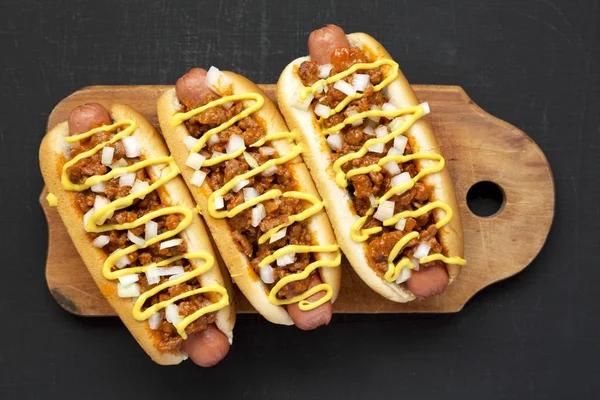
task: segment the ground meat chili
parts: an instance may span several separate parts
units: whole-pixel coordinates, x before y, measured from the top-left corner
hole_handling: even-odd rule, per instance
[[[106,222],[110,224],[121,224],[134,221],[146,214],[165,206],[156,192],[152,191],[142,199],[136,199],[130,207],[116,211]],[[126,267],[134,267],[162,261],[170,257],[185,253],[187,249],[186,242],[177,246],[161,250],[158,243],[127,255],[131,263]],[[89,158],[82,159],[66,171],[73,183],[82,184],[89,176],[106,174],[110,169],[101,163],[101,151]],[[157,345],[158,351],[167,352],[179,348],[183,340],[174,326],[165,319],[165,311],[161,309],[162,319],[156,331],[159,335]],[[148,307],[159,302],[166,301],[182,293],[200,288],[199,282],[195,278],[160,292],[148,299],[144,305]],[[179,313],[183,318],[198,310],[211,304],[210,300],[200,294],[187,297],[177,302]],[[109,236],[110,242],[102,248],[107,256],[116,250],[129,246],[126,230],[113,230],[102,234]],[[86,143],[82,143],[71,148],[71,158],[111,139],[117,132],[98,132]],[[118,177],[106,182],[104,196],[110,201],[130,195],[131,186],[120,186]],[[76,202],[82,213],[86,213],[93,207],[96,194],[90,188],[76,194]],[[179,216],[171,214],[153,219],[158,225],[158,234],[176,229],[180,222]],[[189,335],[206,329],[207,325],[215,321],[215,312],[201,316],[186,327],[185,332]],[[115,148],[113,160],[123,159],[129,165],[139,162],[141,158],[126,158],[123,144],[119,141],[106,146]],[[139,274],[140,293],[143,293],[167,281],[168,277],[162,276],[158,284],[149,284],[145,274]],[[165,266],[183,266],[185,273],[194,269],[186,257]],[[136,172],[136,179],[152,184],[150,177],[142,169]],[[144,237],[145,224],[131,230],[133,234]],[[89,233],[93,239],[97,238],[97,233]],[[118,270],[115,265],[112,270]]]
[[[286,236],[272,243],[257,244],[259,237],[269,230],[288,221],[290,215],[297,214],[308,208],[308,204],[297,199],[280,197],[263,202],[267,215],[256,227],[252,226],[251,209],[246,210],[227,220],[233,239],[240,251],[248,257],[254,271],[260,275],[259,262],[279,249],[291,244],[300,245],[310,245],[313,239],[307,229],[307,221],[301,221],[287,227]],[[266,128],[264,122],[254,115],[250,115],[218,134],[218,140],[210,141],[199,153],[209,159],[216,153],[225,153],[229,138],[234,134],[243,138],[246,146],[251,145],[266,135]],[[192,136],[198,138],[210,129],[217,127],[241,112],[243,108],[242,102],[236,102],[228,107],[221,105],[210,108],[186,121],[185,125]],[[248,187],[253,187],[261,195],[269,190],[278,189],[282,192],[298,190],[298,185],[286,163],[276,167],[275,174],[268,176],[259,174],[249,179]],[[207,181],[214,192],[235,177],[244,173],[251,169],[243,155],[210,167],[201,168],[207,175]],[[298,253],[294,263],[283,266],[274,265],[274,282],[271,287],[284,277],[304,270],[309,263],[315,261],[313,253]],[[313,275],[317,271],[313,271],[310,276],[305,279],[288,283],[276,294],[280,298],[291,298],[306,291]],[[224,197],[225,209],[230,210],[244,202],[243,190],[236,192],[230,191]],[[280,156],[276,153],[269,155],[261,154],[260,147],[247,147],[246,152],[256,159],[259,165]],[[183,105],[179,112],[187,112],[215,100],[218,96],[209,94],[205,97],[203,105],[182,100]]]
[[[429,212],[418,218],[408,218],[403,232],[393,226],[385,227],[380,221],[369,216],[362,229],[380,226],[384,229],[378,234],[370,236],[367,242],[367,257],[370,266],[382,277],[388,269],[388,257],[393,247],[402,237],[410,232],[417,231],[420,235],[420,241],[413,239],[406,244],[398,257],[411,257],[420,242],[431,244],[431,253],[438,253],[442,251],[432,213]],[[371,207],[371,196],[380,197],[390,190],[392,176],[385,168],[380,171],[353,176],[348,183],[348,188],[356,213],[363,217]],[[349,111],[364,112],[375,106],[380,107],[389,100],[381,91],[374,93],[374,85],[381,83],[384,78],[382,66],[374,69],[355,71],[357,73],[370,75],[370,83],[361,99],[351,101],[342,112],[335,114],[324,121],[324,125],[328,128],[343,122]],[[388,126],[391,120],[382,116],[378,122],[368,118],[359,126],[348,125],[341,130],[342,146],[340,150],[332,150],[332,163],[345,154],[359,151],[366,141],[375,137],[366,134],[363,130],[368,126],[375,128],[379,125]],[[389,200],[395,202],[394,213],[416,210],[431,200],[433,189],[430,185],[418,181],[412,188],[401,194],[392,196]],[[369,54],[357,48],[338,48],[332,52],[332,67],[329,77],[344,71],[355,64],[373,62]],[[346,98],[345,94],[334,88],[332,84],[320,93],[316,93],[311,106],[312,110],[319,102],[333,109]],[[368,152],[362,157],[348,162],[341,169],[346,173],[351,169],[375,164],[384,157],[392,146],[393,141],[388,141],[382,153]],[[317,63],[310,61],[303,61],[298,68],[299,76],[305,86],[310,86],[319,80]],[[412,178],[418,173],[416,164],[412,161],[397,164],[401,172],[408,172]],[[412,154],[410,140],[403,154]],[[354,73],[342,80],[352,84]],[[432,263],[422,264],[426,267]]]

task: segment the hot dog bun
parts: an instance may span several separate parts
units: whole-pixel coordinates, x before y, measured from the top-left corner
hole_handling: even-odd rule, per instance
[[[40,167],[49,192],[57,197],[57,208],[73,242],[97,285],[135,339],[154,361],[163,365],[177,364],[187,358],[186,353],[177,351],[166,353],[158,351],[154,343],[156,336],[145,321],[141,322],[134,319],[132,312],[133,301],[129,298],[118,297],[116,282],[107,280],[102,271],[106,255],[104,251],[93,246],[91,237],[83,228],[83,215],[76,205],[76,193],[64,189],[61,183],[61,171],[64,164],[69,158],[69,147],[65,139],[70,134],[67,121],[59,124],[46,134],[40,146]],[[149,158],[155,158],[169,155],[168,149],[154,127],[139,113],[130,107],[122,105],[113,105],[110,109],[110,115],[115,122],[129,119],[135,121],[138,127],[132,136],[136,137],[140,145],[142,154]],[[179,235],[186,243],[189,252],[198,251],[206,252],[215,257],[215,266],[198,278],[201,285],[219,284],[226,287],[230,297],[233,293],[231,283],[222,273],[208,235],[201,218],[195,213],[192,224]],[[193,210],[195,205],[181,177],[177,176],[159,188],[158,193],[163,204],[179,205]],[[233,335],[232,331],[235,321],[235,309],[232,299],[229,305],[217,311],[215,323],[219,329],[231,342]],[[145,169],[154,182],[160,172],[151,167]],[[189,261],[197,267],[195,259]]]
[[[405,284],[398,284],[384,280],[368,264],[366,253],[366,244],[355,242],[350,237],[349,228],[358,218],[351,205],[351,200],[347,191],[336,184],[331,166],[332,162],[330,150],[311,109],[304,111],[292,106],[293,97],[304,87],[296,71],[301,62],[310,60],[310,57],[301,57],[290,63],[283,71],[278,81],[277,92],[278,105],[290,128],[300,133],[299,139],[308,149],[304,157],[321,195],[330,206],[326,208],[341,248],[355,270],[364,282],[381,295],[393,301],[402,302],[412,301],[415,297]],[[452,181],[448,169],[444,168],[441,172],[426,176],[423,180],[434,188],[433,197],[448,204],[454,211],[452,220],[439,231],[440,242],[448,256],[463,256],[463,239],[462,228]],[[420,119],[410,129],[406,135],[413,144],[413,152],[439,153],[439,146],[430,124],[426,119]],[[391,101],[399,108],[415,106],[420,103],[405,77],[399,72],[398,78],[391,82],[386,89]],[[372,55],[372,61],[391,57],[381,44],[369,35],[362,33],[353,33],[346,36],[351,46],[362,48]],[[451,283],[460,273],[460,265],[446,265]],[[432,161],[426,160],[416,160],[419,170],[431,165]],[[436,221],[443,217],[443,211],[436,209],[433,214]]]
[[[180,167],[183,176],[190,189],[195,200],[211,231],[219,250],[234,281],[257,311],[271,322],[291,326],[293,322],[285,307],[272,304],[268,298],[269,290],[252,268],[248,257],[242,253],[234,242],[227,220],[214,218],[208,213],[208,199],[212,191],[208,185],[204,184],[200,188],[189,185],[194,171],[185,165],[186,160],[190,153],[182,140],[190,134],[184,123],[171,127],[171,117],[178,112],[181,106],[174,89],[165,92],[159,99],[157,108],[160,125],[169,148],[176,162]],[[287,125],[273,103],[262,90],[249,80],[237,74],[223,71],[232,81],[232,95],[251,92],[260,94],[264,99],[264,106],[254,114],[266,122],[267,133],[288,131]],[[320,212],[309,219],[308,229],[314,239],[321,245],[336,244],[335,239],[327,216],[324,212]],[[293,177],[298,181],[299,191],[319,197],[318,193],[306,166],[299,156],[290,161]],[[341,273],[340,268],[318,268],[322,282],[330,284],[333,291],[332,303],[339,293]],[[270,141],[279,154],[288,154],[293,147],[289,140]],[[332,253],[315,253],[317,259],[334,259]]]

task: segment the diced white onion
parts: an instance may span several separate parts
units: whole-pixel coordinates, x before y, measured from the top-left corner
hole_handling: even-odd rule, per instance
[[[413,255],[414,258],[419,259],[426,257],[429,253],[431,246],[427,243],[420,243],[415,251]]]
[[[267,215],[266,210],[263,204],[259,203],[252,209],[251,216],[251,224],[253,227],[257,227],[260,223],[266,216]]]
[[[385,144],[383,143],[378,143],[368,147],[368,151],[370,152],[379,153],[383,153],[385,150]]]
[[[387,155],[403,155],[403,152],[402,152],[398,149],[394,147],[391,147],[388,151]]]
[[[89,211],[84,214],[83,218],[84,230],[85,228],[87,232],[87,230],[86,225],[87,227],[87,222],[92,215],[93,215],[96,210],[96,209],[92,207]]]
[[[112,147],[105,146],[102,151],[101,158],[101,163],[106,166],[110,166],[112,164],[114,155],[115,149],[116,148]]]
[[[383,125],[380,125],[375,131],[376,136],[379,138],[387,136],[388,132],[387,127]]]
[[[144,192],[150,186],[148,182],[136,179],[133,185],[131,190],[131,194],[135,194]],[[139,199],[144,199],[146,195],[144,194],[137,197],[141,198]]]
[[[182,239],[178,238],[174,239],[173,239],[165,241],[160,244],[160,250],[161,250],[173,247],[180,245],[183,241]]]
[[[318,75],[320,79],[326,79],[329,75],[332,69],[333,69],[333,65],[331,64],[324,64],[318,66],[319,75]]]
[[[93,245],[98,248],[102,248],[103,247],[110,242],[110,237],[107,235],[101,235],[97,237],[96,237],[93,242]]]
[[[293,94],[291,103],[294,107],[303,111],[307,111],[308,110],[313,99],[314,99],[314,95],[310,92],[304,100],[300,99],[299,91]]]
[[[278,258],[277,261],[276,260],[278,266],[283,266],[288,265],[294,263],[295,259],[295,253],[288,253],[290,254],[286,254]]]
[[[212,159],[216,159],[214,158],[220,157],[224,155],[225,154],[217,151],[216,151],[212,153],[211,158]]]
[[[119,281],[123,286],[127,286],[139,280],[139,275],[137,274],[127,274],[129,275],[125,275],[118,278]]]
[[[323,104],[319,103],[315,106],[314,110],[315,114],[323,118],[328,118],[330,115],[331,109],[327,106]]]
[[[356,89],[350,84],[342,80],[340,80],[335,83],[333,87],[338,90],[342,92],[348,96],[352,96],[356,93]]]
[[[273,165],[273,166],[266,168],[262,173],[263,176],[267,177],[271,176],[277,172],[277,166]]]
[[[399,167],[396,162],[391,161],[383,165],[384,170],[385,169],[393,176],[400,174],[401,171]]]
[[[118,160],[113,164],[109,167],[112,169],[127,167],[128,165],[127,161],[122,158]]]
[[[185,137],[183,141],[186,147],[190,152],[192,149],[196,144],[198,140],[192,136],[189,135]]]
[[[248,165],[252,168],[258,168],[259,166],[259,165],[257,161],[252,155],[247,152],[244,152],[243,154],[244,158]]]
[[[169,304],[165,309],[165,316],[167,321],[172,324],[175,325],[182,321],[183,317],[179,315],[178,306],[175,304]]]
[[[106,205],[110,203],[110,202],[106,197],[97,195],[95,198],[94,204],[93,208],[97,210]]]
[[[214,200],[215,205],[215,209],[220,209],[224,207],[224,201],[223,197],[219,196],[216,196]]]
[[[388,102],[384,104],[383,103],[382,110],[385,111],[394,111],[398,109],[392,104]]]
[[[408,141],[407,137],[400,135],[401,136],[397,136],[394,140],[393,147],[397,149],[401,153],[399,154],[404,154],[405,149]]]
[[[388,219],[393,217],[394,213],[395,202],[389,201],[384,201],[384,202],[380,204],[375,213],[373,216],[373,218],[383,222],[384,221]]]
[[[390,184],[393,187],[397,187],[411,181],[412,177],[411,179],[409,172],[403,172],[400,174],[395,176],[391,179]],[[405,191],[399,192],[396,194],[401,194],[405,192],[407,190],[403,190]]]
[[[100,182],[91,186],[91,190],[96,193],[104,193],[105,191],[105,182]]]
[[[128,230],[127,235],[128,239],[132,242],[137,245],[142,246],[145,244],[145,240],[142,238],[134,234],[133,234],[131,230]]]
[[[171,267],[159,267],[148,269],[146,272],[146,277],[149,282],[153,284],[157,283],[161,280],[156,278],[164,276],[168,276],[179,275],[184,274],[184,268],[181,266],[175,266]]]
[[[381,117],[377,116],[370,116],[367,118],[376,123],[379,123]],[[372,110],[381,110],[381,107],[377,106],[378,105],[374,105],[369,109]]]
[[[370,204],[372,208],[378,207],[377,206],[377,204],[375,196],[372,194],[370,194],[369,197]]]
[[[210,145],[214,145],[220,142],[220,138],[219,138],[218,134],[212,134],[207,140],[207,144]]]
[[[122,298],[132,298],[139,297],[140,293],[140,288],[138,284],[137,283],[133,283],[127,286],[123,285],[119,282],[117,285],[118,291],[118,296]]]
[[[188,157],[185,163],[187,166],[193,169],[197,170],[201,168],[204,161],[207,158],[198,153],[191,153]]]
[[[352,123],[352,126],[355,127],[360,125],[363,124],[364,120],[364,119],[361,118]],[[359,114],[354,110],[350,110],[345,113],[348,118],[352,117],[357,114]]]
[[[156,312],[149,317],[148,322],[150,329],[154,330],[158,329],[162,320],[162,316],[160,312]]]
[[[403,218],[403,219],[398,220],[398,221],[395,225],[395,229],[402,231],[404,231],[407,220]]]
[[[367,74],[361,74],[355,73],[353,79],[352,84],[356,91],[362,92],[366,90],[370,82],[370,76]]]
[[[329,135],[326,140],[329,146],[332,150],[341,150],[343,145],[343,140],[340,133],[335,133]]]
[[[129,158],[133,158],[138,157],[141,155],[141,151],[138,142],[136,138],[131,136],[127,136],[122,139],[122,142],[125,148],[126,156]]]
[[[181,274],[176,274],[169,277],[168,279],[169,281],[173,281],[178,279],[185,275],[185,273],[179,273]]]
[[[402,127],[403,123],[404,125],[405,119],[402,117],[396,117],[390,122],[389,127],[390,131],[395,131]]]
[[[418,260],[414,258],[411,258],[411,261],[414,267],[414,270],[419,271],[419,269],[420,265]]]
[[[198,171],[195,171],[190,180],[190,184],[194,186],[199,187],[203,184],[207,175],[206,173],[200,170],[196,170]]]
[[[418,105],[425,110],[425,115],[426,115],[430,113],[430,107],[428,103],[429,102],[425,102]]]
[[[243,188],[249,184],[249,180],[243,179],[236,183],[233,187],[233,191],[237,193],[238,192]]]
[[[235,152],[241,148],[245,148],[244,140],[243,138],[237,135],[232,135],[226,147],[226,150],[227,154],[231,154]]]
[[[245,201],[249,201],[259,196],[259,194],[257,190],[254,188],[250,187],[248,188],[244,188],[243,191],[244,199]]]
[[[223,105],[222,106],[227,109],[229,109],[236,103],[232,101],[228,101],[230,102],[223,103]]]
[[[396,284],[400,284],[406,281],[411,277],[412,273],[411,269],[406,267],[403,267],[401,271],[399,276],[396,281]]]
[[[275,283],[274,282],[274,269],[269,265],[265,265],[267,266],[260,267],[259,270],[261,279],[264,283],[269,284]]]
[[[271,236],[269,243],[273,243],[281,239],[285,236],[287,232],[287,228],[282,228],[284,229],[281,229]]]
[[[147,241],[157,236],[158,234],[158,225],[156,222],[152,221],[148,221],[145,225],[145,240]]]
[[[208,71],[206,75],[206,82],[208,87],[212,90],[219,94],[223,95],[227,93],[232,84],[232,79],[213,66],[211,66]]]
[[[115,266],[120,269],[121,269],[130,264],[131,262],[128,257],[129,256],[125,255],[121,257],[115,262]]]
[[[375,135],[375,131],[374,131],[373,127],[369,126],[367,126],[363,129],[363,133],[370,136],[374,136]]]
[[[134,183],[136,179],[136,173],[134,172],[127,172],[129,173],[122,174],[119,179],[119,186],[123,187],[124,186],[132,186]]]
[[[260,154],[264,156],[269,156],[274,154],[275,153],[275,149],[271,147],[265,146],[261,147],[259,149]]]

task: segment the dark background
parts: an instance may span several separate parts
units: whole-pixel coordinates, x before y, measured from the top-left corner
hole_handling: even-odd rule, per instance
[[[0,296],[0,398],[150,398],[185,395],[200,398],[299,398],[304,399],[388,398],[590,398],[599,397],[600,303],[600,233],[600,56],[599,1],[354,1],[187,1],[125,2],[3,1],[0,6],[0,209],[2,213]],[[59,308],[47,290],[44,273],[47,242],[46,223],[37,200],[43,184],[38,167],[38,148],[49,112],[59,100],[83,86],[95,84],[171,84],[190,67],[214,65],[242,73],[256,82],[275,82],[282,68],[292,59],[305,54],[307,33],[331,21],[342,25],[347,32],[364,31],[376,36],[399,63],[412,83],[461,85],[480,107],[526,131],[544,151],[552,167],[556,183],[556,216],[547,244],[535,261],[522,274],[482,291],[457,315],[335,315],[329,328],[308,333],[269,324],[259,316],[239,316],[235,341],[229,356],[215,368],[203,370],[188,362],[176,367],[158,367],[149,360],[118,320],[75,318]],[[527,243],[528,232],[505,232]]]

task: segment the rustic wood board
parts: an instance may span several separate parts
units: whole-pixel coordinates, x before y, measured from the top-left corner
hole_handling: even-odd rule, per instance
[[[531,262],[541,249],[549,232],[554,213],[554,183],[550,168],[542,151],[526,134],[513,126],[490,115],[475,105],[460,86],[446,86],[414,85],[414,89],[421,101],[428,101],[432,109],[431,120],[453,177],[465,235],[465,257],[468,261],[456,282],[448,288],[444,294],[426,301],[415,301],[405,304],[394,303],[379,296],[363,283],[344,259],[341,294],[334,306],[334,313],[445,313],[458,312],[474,294],[491,284],[517,274]],[[98,290],[72,243],[56,209],[48,206],[45,200],[46,192],[45,188],[39,198],[48,220],[49,238],[46,277],[49,289],[56,300],[66,311],[83,316],[106,316],[115,315]],[[94,86],[81,89],[61,101],[49,116],[48,129],[67,119],[71,109],[80,104],[93,101],[108,106],[114,103],[128,104],[143,113],[157,127],[156,99],[171,86]],[[466,203],[467,192],[476,182],[491,181],[500,186],[506,198],[500,211],[490,217],[481,218],[471,213]],[[238,309],[241,313],[255,312],[243,296],[237,293]],[[275,85],[260,85],[272,99],[275,95]],[[525,231],[529,233],[525,239],[520,233]]]

